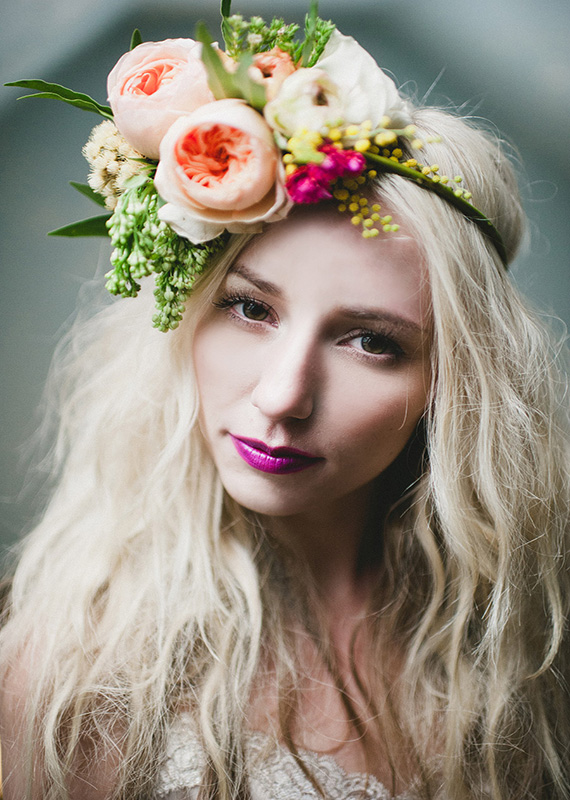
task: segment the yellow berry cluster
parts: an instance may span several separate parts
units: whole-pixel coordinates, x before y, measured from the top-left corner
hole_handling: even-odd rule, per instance
[[[386,232],[396,232],[400,225],[394,224],[390,215],[381,215],[381,206],[377,203],[370,205],[369,200],[358,190],[367,180],[377,177],[377,170],[370,169],[355,178],[342,179],[333,193],[334,198],[339,201],[338,211],[351,213],[351,223],[356,226],[362,226],[362,234],[364,238],[373,238],[379,235],[380,229]],[[335,143],[341,143],[360,153],[369,153],[373,155],[382,155],[395,161],[399,161],[403,154],[402,150],[394,147],[398,142],[398,132],[387,129],[391,122],[386,116],[380,123],[381,130],[374,131],[372,124],[368,119],[359,125],[349,125],[343,129],[331,128],[326,133],[326,137]],[[416,132],[414,126],[408,126],[405,130],[400,132],[409,138]]]
[[[453,193],[456,197],[460,197],[466,200],[471,199],[472,195],[471,193],[460,186],[464,178],[458,175],[451,179],[447,176],[443,175],[439,175],[439,165],[435,164],[430,166],[425,166],[415,161],[414,168],[430,179],[434,183],[439,183],[446,186],[452,183],[456,185],[456,187]],[[412,164],[407,164],[408,166],[412,166]]]
[[[324,155],[317,150],[324,142],[324,138],[318,131],[310,130],[303,128],[287,141],[287,151],[283,156],[283,162],[285,166],[286,175],[292,175],[297,169],[297,165],[309,162],[318,163],[324,159]]]
[[[392,223],[392,217],[388,215],[380,216],[381,206],[377,203],[370,205],[368,199],[354,190],[363,182],[357,178],[342,181],[344,186],[333,191],[334,198],[339,201],[338,210],[342,212],[350,212],[352,225],[363,227],[362,234],[364,238],[372,238],[379,235],[379,230],[377,226],[378,222],[384,231],[397,231],[400,227]]]
[[[454,195],[469,201],[472,195],[461,187],[462,178],[458,176],[451,178],[439,174],[439,164],[423,165],[415,158],[404,157],[404,153],[399,144],[400,140],[407,140],[411,150],[421,151],[427,143],[442,141],[438,136],[427,137],[425,141],[417,136],[415,125],[409,125],[401,129],[391,129],[392,121],[384,116],[376,129],[368,119],[360,124],[324,126],[320,131],[301,129],[287,141],[287,150],[282,157],[287,176],[292,175],[300,164],[313,163],[317,164],[324,160],[324,154],[318,150],[326,142],[341,150],[353,150],[360,153],[385,158],[421,173],[432,182],[445,185],[455,183]],[[351,222],[362,229],[363,238],[372,238],[378,236],[380,231],[391,232],[399,230],[399,226],[393,223],[391,215],[381,215],[381,206],[377,203],[371,204],[361,190],[368,180],[377,177],[378,170],[371,168],[359,175],[339,179],[333,190],[333,196],[338,202],[338,211],[351,214]]]

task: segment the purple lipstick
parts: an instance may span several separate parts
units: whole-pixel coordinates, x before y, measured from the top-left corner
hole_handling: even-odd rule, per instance
[[[324,459],[294,448],[284,447],[272,448],[258,440],[235,436],[230,434],[233,443],[238,453],[247,464],[260,471],[271,474],[288,474],[301,471],[310,467]]]

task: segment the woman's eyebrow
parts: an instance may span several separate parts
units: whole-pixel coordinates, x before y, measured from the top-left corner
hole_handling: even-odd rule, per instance
[[[425,328],[413,321],[384,309],[372,308],[362,306],[348,307],[343,307],[336,308],[336,313],[346,318],[363,322],[388,324],[396,330],[405,333],[424,336],[427,332]],[[277,297],[283,297],[283,290],[275,284],[265,280],[243,264],[238,262],[230,267],[227,275],[234,274],[240,276],[262,291]]]
[[[282,290],[276,285],[259,277],[252,271],[244,265],[240,263],[236,263],[231,266],[228,272],[228,275],[235,274],[240,276],[258,288],[259,290],[277,297],[283,296]]]
[[[427,331],[424,327],[414,321],[391,312],[387,310],[364,307],[340,307],[337,312],[344,316],[353,319],[364,322],[388,323],[394,328],[403,332],[407,332],[420,335],[424,335]]]

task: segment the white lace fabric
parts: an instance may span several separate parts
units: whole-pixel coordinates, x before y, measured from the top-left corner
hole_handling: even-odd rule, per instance
[[[321,796],[286,748],[275,743],[263,733],[252,733],[247,740],[248,767],[252,800],[323,800]],[[189,717],[183,716],[178,719],[170,734],[166,758],[160,773],[156,793],[157,800],[196,800],[205,764],[205,756],[199,741],[192,727]],[[374,776],[360,773],[348,773],[330,756],[308,751],[301,751],[303,761],[322,787],[328,800],[393,800],[392,795]],[[411,791],[398,796],[397,800],[418,800],[418,795]]]

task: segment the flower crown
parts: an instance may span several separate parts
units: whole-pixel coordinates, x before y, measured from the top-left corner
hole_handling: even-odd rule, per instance
[[[136,296],[142,277],[155,273],[156,312],[152,324],[164,331],[177,327],[195,278],[227,244],[230,233],[259,232],[265,224],[285,218],[294,205],[334,200],[366,238],[399,229],[377,204],[370,204],[365,193],[366,183],[381,173],[395,173],[439,195],[479,226],[494,243],[504,264],[507,256],[500,235],[489,220],[469,202],[470,194],[461,187],[461,177],[440,176],[438,166],[418,162],[423,144],[411,122],[408,104],[372,57],[353,38],[342,35],[331,22],[319,19],[315,0],[306,18],[303,41],[297,41],[299,27],[274,18],[268,25],[259,16],[246,20],[230,13],[231,0],[222,0],[222,31],[226,49],[220,50],[202,23],[197,26],[196,38],[143,43],[138,29],[133,34],[130,51],[121,57],[107,78],[109,108],[86,95],[40,80],[24,80],[6,84],[35,90],[33,97],[54,98],[103,116],[104,121],[94,128],[83,152],[91,167],[87,185],[72,183],[73,187],[107,209],[105,214],[52,231],[53,236],[109,235],[114,248],[106,286],[113,295]]]

